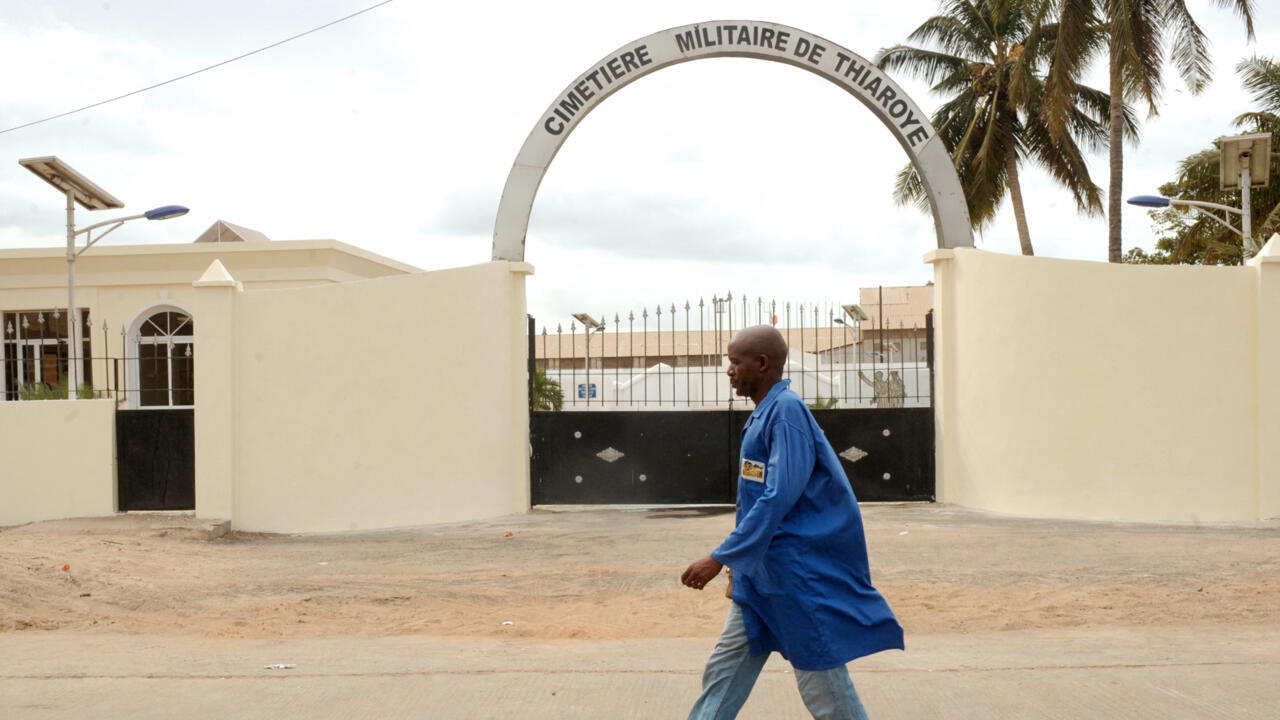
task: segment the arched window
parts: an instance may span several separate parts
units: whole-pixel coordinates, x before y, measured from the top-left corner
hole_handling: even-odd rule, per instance
[[[135,336],[137,347],[137,373],[140,407],[192,407],[194,403],[193,367],[194,361],[193,324],[190,315],[172,310],[161,310],[150,315],[142,321]]]

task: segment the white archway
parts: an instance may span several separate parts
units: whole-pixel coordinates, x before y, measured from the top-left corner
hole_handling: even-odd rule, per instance
[[[672,28],[630,42],[604,58],[568,85],[546,110],[525,141],[507,178],[495,223],[492,260],[524,261],[525,239],[534,200],[542,178],[561,146],[583,118],[606,98],[637,79],[665,67],[694,60],[718,57],[747,57],[789,64],[822,76],[858,99],[891,131],[919,173],[932,209],[940,249],[973,246],[966,201],[949,154],[921,109],[892,80],[860,55],[818,36],[787,26],[768,22],[734,20],[709,22]]]

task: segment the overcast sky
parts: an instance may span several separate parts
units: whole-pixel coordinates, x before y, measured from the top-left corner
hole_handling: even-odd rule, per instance
[[[653,1],[622,6],[572,0],[553,3],[396,1],[364,15],[261,54],[131,98],[0,136],[0,249],[63,244],[63,203],[53,190],[17,164],[19,157],[56,155],[124,201],[128,212],[176,202],[193,208],[188,216],[162,223],[130,223],[104,243],[189,243],[218,218],[259,230],[275,240],[333,238],[430,270],[489,261],[497,202],[515,154],[548,104],[591,63],[630,41],[669,27],[716,19],[760,19],[795,26],[869,57],[899,41],[938,8],[933,0],[882,3]],[[907,156],[868,110],[824,79],[782,64],[743,59],[712,59],[671,67],[641,79],[604,102],[568,139],[541,186],[529,229],[526,258],[538,269],[529,286],[530,312],[551,325],[581,310],[597,316],[731,292],[793,301],[854,302],[859,286],[925,283],[932,275],[920,257],[937,243],[931,217],[891,203],[892,182]],[[375,0],[0,1],[0,130],[95,102],[247,52],[374,4]],[[1160,115],[1143,121],[1141,145],[1126,150],[1125,196],[1153,192],[1172,177],[1177,160],[1234,131],[1230,120],[1251,106],[1232,69],[1240,58],[1280,46],[1280,7],[1259,1],[1257,43],[1246,46],[1240,21],[1204,0],[1188,0],[1211,40],[1217,80],[1195,99],[1171,76]],[[1077,215],[1070,197],[1035,168],[1023,178],[1032,240],[1038,255],[1103,261],[1106,256],[1106,223]],[[1012,214],[1006,207],[977,245],[993,252],[1019,252]],[[1126,207],[1125,248],[1153,244],[1147,213]],[[897,80],[928,113],[940,103],[920,82]],[[1106,154],[1090,157],[1094,181],[1106,189]],[[81,226],[110,216],[79,211]]]

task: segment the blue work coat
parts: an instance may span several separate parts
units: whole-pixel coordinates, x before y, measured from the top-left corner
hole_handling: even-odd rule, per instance
[[[711,556],[733,569],[733,600],[741,606],[752,652],[780,651],[798,670],[824,670],[841,665],[855,658],[892,648],[903,649],[903,631],[885,600],[871,584],[864,533],[857,502],[837,456],[801,398],[788,389],[789,380],[776,383],[749,418],[743,431],[739,471],[737,527]]]

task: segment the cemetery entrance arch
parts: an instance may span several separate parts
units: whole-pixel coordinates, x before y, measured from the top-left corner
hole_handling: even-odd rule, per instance
[[[496,218],[492,259],[524,262],[526,233],[534,199],[546,170],[570,134],[594,108],[623,87],[657,70],[685,62],[714,57],[743,57],[785,63],[819,75],[855,97],[881,121],[905,151],[921,177],[931,207],[940,248],[971,247],[973,242],[966,202],[949,154],[919,106],[891,79],[863,57],[850,50],[811,33],[775,23],[737,20],[707,22],[664,30],[626,44],[593,65],[560,92],[535,125],[518,154],[506,182]]]
[[[506,181],[495,222],[492,260],[525,261],[525,239],[535,196],[547,169],[570,134],[590,112],[612,94],[645,75],[679,63],[715,57],[744,57],[783,63],[817,74],[853,96],[877,117],[903,149],[918,172],[931,207],[939,249],[973,246],[966,201],[950,155],[926,115],[900,87],[863,56],[817,35],[785,25],[761,21],[727,20],[694,24],[664,30],[629,42],[595,63],[561,91],[537,121],[518,154]],[[532,421],[535,467],[541,451],[544,456],[560,454],[556,420],[534,411]],[[902,438],[909,446],[918,449],[924,434],[928,436],[928,493],[933,494],[933,416],[930,408],[922,408],[919,436]],[[620,494],[595,492],[576,499],[580,502],[632,502],[646,500],[624,491]],[[682,498],[683,502],[732,502],[732,494],[713,487],[703,496]],[[565,497],[542,497],[541,502],[575,502],[575,489]],[[539,486],[544,478],[532,477],[534,503],[539,502]],[[878,419],[850,415],[868,427],[875,426]],[[542,468],[543,472],[563,474],[569,471]],[[607,413],[591,413],[606,422]],[[726,424],[735,423],[731,411]],[[581,485],[581,475],[572,476]],[[882,436],[892,435],[886,427]],[[885,412],[880,410],[847,412]]]

